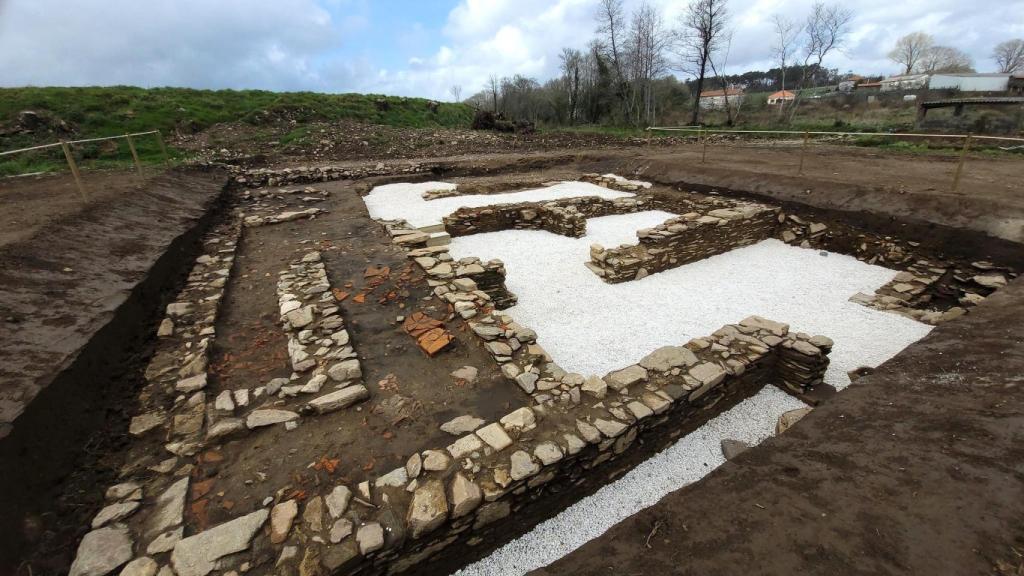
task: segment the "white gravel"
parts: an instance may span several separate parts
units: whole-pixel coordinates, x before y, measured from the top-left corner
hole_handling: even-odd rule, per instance
[[[537,202],[571,197],[594,196],[608,199],[635,196],[631,193],[612,190],[586,182],[563,182],[547,187],[503,194],[468,195],[426,200],[421,197],[425,191],[444,189],[448,190],[456,188],[455,184],[440,182],[398,183],[375,187],[364,199],[371,217],[384,220],[406,219],[413,227],[421,228],[441,223],[443,217],[456,211],[461,207],[475,207],[523,202]]]
[[[836,341],[826,381],[840,389],[849,383],[846,372],[861,366],[875,366],[926,334],[931,327],[897,315],[875,310],[847,301],[856,292],[870,293],[893,278],[895,271],[863,263],[853,257],[790,246],[774,239],[630,282],[608,285],[584,266],[591,242],[611,246],[635,241],[635,230],[662,222],[671,215],[664,212],[642,212],[589,219],[587,236],[578,240],[541,231],[507,231],[454,238],[451,247],[452,257],[478,256],[485,260],[497,257],[505,262],[508,288],[520,298],[517,305],[505,311],[520,323],[537,331],[540,343],[560,366],[571,372],[602,375],[636,362],[657,347],[682,344],[754,314],[790,324],[792,330],[825,335]]]
[[[579,240],[539,231],[509,231],[454,238],[450,249],[453,257],[501,258],[506,264],[508,288],[519,296],[519,304],[506,311],[519,322],[537,331],[540,343],[564,369],[585,374],[602,374],[636,362],[656,347],[681,344],[754,314],[790,324],[792,330],[827,335],[835,341],[826,381],[840,389],[850,384],[846,372],[857,367],[878,365],[928,333],[931,327],[896,315],[873,310],[847,301],[856,292],[870,292],[891,280],[896,272],[842,255],[792,247],[774,239],[631,282],[607,285],[585,267],[592,242],[609,247],[636,242],[635,231],[661,223],[672,214],[654,211],[589,219],[587,236]],[[482,560],[458,572],[463,575],[518,576],[555,561],[665,495],[699,479],[724,462],[719,443],[727,437],[755,444],[772,435],[778,416],[804,404],[770,386],[690,434],[620,478]],[[608,190],[578,183],[516,194],[460,197],[424,202],[420,193],[439,187],[439,183],[379,187],[366,198],[372,216],[384,219],[404,218],[417,226],[431,225],[459,207],[542,199],[530,195],[555,192],[558,197],[598,194],[609,198]]]
[[[772,435],[777,418],[781,413],[805,406],[801,402],[773,387],[767,387],[754,396],[715,418],[666,449],[647,460],[617,480],[537,526],[530,532],[510,542],[487,557],[456,572],[462,576],[518,576],[551,563],[602,534],[618,522],[652,505],[669,493],[702,478],[725,461],[720,450],[720,441],[729,438],[756,444]]]

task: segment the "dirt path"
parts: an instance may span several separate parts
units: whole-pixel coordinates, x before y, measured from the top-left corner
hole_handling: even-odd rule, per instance
[[[1024,533],[1020,521],[1024,514],[1024,390],[1019,374],[1024,370],[1024,282],[1016,281],[963,319],[944,325],[807,416],[791,430],[728,462],[701,482],[674,493],[537,574],[567,575],[622,574],[672,575],[739,574],[1019,574]]]

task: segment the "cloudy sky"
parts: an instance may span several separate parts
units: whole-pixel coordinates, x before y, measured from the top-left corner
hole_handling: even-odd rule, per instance
[[[378,93],[447,98],[450,85],[461,85],[463,98],[481,88],[488,75],[524,74],[543,80],[555,75],[562,46],[584,47],[594,34],[595,0],[0,0],[0,86],[45,85],[134,85]],[[992,71],[991,47],[1004,39],[1024,37],[1024,0],[861,0],[845,3],[855,11],[852,34],[842,53],[832,55],[825,65],[867,75],[899,71],[885,56],[898,36],[918,29],[933,34],[939,43],[955,46],[973,56],[978,71]],[[734,37],[728,67],[732,71],[769,68],[773,13],[803,19],[814,0],[728,0]],[[649,0],[663,13],[666,24],[674,26],[686,0]],[[626,0],[627,12],[641,0]]]

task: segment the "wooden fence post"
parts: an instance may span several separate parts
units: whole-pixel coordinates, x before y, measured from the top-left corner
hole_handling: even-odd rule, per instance
[[[87,195],[79,170],[71,152],[70,148],[66,140],[61,140],[60,143],[67,162],[74,178],[79,192],[83,199],[83,200],[87,200]]]
[[[703,145],[702,154],[702,158],[701,162],[702,164],[706,163],[707,143],[707,128],[701,129],[698,133],[702,141],[702,147]]]
[[[125,137],[127,141],[133,160],[137,170],[137,173],[140,179],[143,177],[143,172],[139,157],[131,135],[126,133]]]
[[[169,157],[161,131],[157,129],[156,133],[158,142],[164,161],[165,165],[170,166],[170,161]]]
[[[968,133],[964,141],[964,143],[956,170],[954,176],[951,191],[957,194],[965,160],[968,151],[972,140],[972,134]]]
[[[805,130],[801,152],[799,166],[798,171],[798,175],[803,175],[803,169],[805,156],[808,145],[809,137],[809,133]]]

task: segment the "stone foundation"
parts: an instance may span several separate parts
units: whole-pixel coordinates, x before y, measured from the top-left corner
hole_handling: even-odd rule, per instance
[[[773,236],[778,225],[779,209],[760,204],[738,202],[727,208],[717,208],[702,212],[689,212],[652,228],[638,231],[639,244],[607,249],[597,244],[591,246],[591,261],[586,265],[607,282],[614,283],[643,278],[650,274],[673,268],[756,243]]]
[[[645,209],[646,201],[642,198],[622,198],[610,200],[597,197],[579,197],[540,203],[531,202],[475,208],[462,208],[443,219],[445,230],[452,237],[506,230],[544,230],[559,235],[578,238],[586,234],[586,218],[618,214],[632,213]]]

